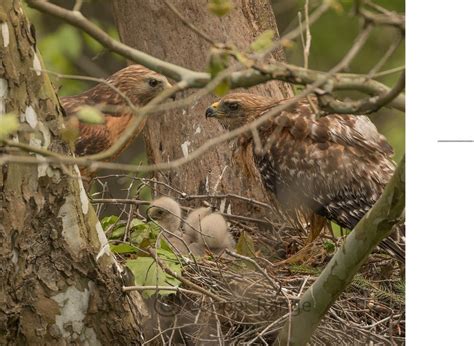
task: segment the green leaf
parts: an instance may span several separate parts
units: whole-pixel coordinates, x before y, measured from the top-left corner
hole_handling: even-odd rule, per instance
[[[103,114],[97,109],[93,107],[89,106],[82,106],[77,113],[76,112],[78,118],[83,122],[91,124],[103,124],[105,120]]]
[[[260,34],[256,39],[254,42],[252,42],[250,46],[253,51],[259,53],[264,51],[269,48],[272,44],[272,42],[274,35],[274,31],[272,30],[266,30]]]
[[[249,68],[251,68],[254,63],[254,61],[248,58],[247,57],[246,55],[240,52],[236,49],[234,50],[233,51],[233,55],[237,61],[238,61],[245,66]]]
[[[344,235],[343,232],[342,227],[337,224],[333,222],[331,222],[331,229],[334,236],[334,237],[339,238],[343,236]]]
[[[217,49],[212,49],[211,52],[208,68],[209,73],[210,73],[212,78],[214,78],[222,71],[226,69],[229,63],[229,59],[228,53],[222,51]],[[221,97],[228,93],[230,89],[230,82],[228,78],[223,79],[214,89],[214,95]]]
[[[135,229],[131,232],[130,237],[131,244],[132,243],[136,245],[139,245],[145,240],[150,238],[150,233],[148,229]]]
[[[144,200],[151,200],[153,199],[152,192],[150,188],[144,188],[139,190],[139,199]],[[145,155],[144,155],[143,155],[144,153],[142,154],[143,156],[142,158],[141,155],[137,155],[136,158],[141,160],[138,161],[139,163],[145,161],[146,159]]]
[[[109,237],[111,239],[115,239],[122,238],[124,236],[126,228],[126,226],[120,226],[116,228],[112,231],[112,232]]]
[[[131,228],[131,232],[130,237],[131,242],[137,245],[141,246],[145,246],[150,243],[150,238],[151,240],[153,234],[149,225],[138,219],[133,219],[130,224]],[[149,242],[144,242],[147,241]]]
[[[173,263],[179,263],[177,262],[178,260],[176,254],[174,254],[173,250],[171,250],[168,244],[164,241],[163,241],[162,245],[161,243],[162,248],[158,248],[157,251],[157,255],[158,253],[159,257],[164,259]]]
[[[230,88],[230,83],[228,79],[225,79],[215,87],[213,91],[216,96],[221,97],[225,95],[229,92]]]
[[[155,239],[156,239],[158,235],[160,232],[160,228],[157,224],[153,222],[150,222],[146,225],[148,225],[150,232],[150,238]]]
[[[71,62],[81,54],[82,48],[82,41],[78,30],[66,24],[65,24],[58,27],[54,32],[47,35],[39,41],[39,46],[45,66],[54,66],[54,70],[64,73],[72,73],[76,70]],[[84,83],[77,81],[69,81],[63,84],[67,86],[68,92],[79,91],[84,89]],[[76,87],[70,88],[71,85],[81,86],[78,91]]]
[[[0,115],[0,140],[6,138],[18,130],[20,125],[17,116],[11,113],[7,113],[9,114]]]
[[[243,231],[240,236],[236,246],[236,251],[237,253],[245,256],[250,257],[254,256],[255,252],[255,248],[254,243],[252,239],[247,233],[247,232]]]
[[[326,241],[323,243],[323,247],[326,251],[331,252],[333,252],[334,251],[336,247],[334,243],[330,241]]]
[[[81,52],[82,48],[82,41],[78,30],[71,26],[67,25],[63,25],[57,33],[57,38],[59,42],[62,52],[69,58],[74,58],[78,57]]]
[[[220,72],[227,68],[229,61],[228,54],[217,49],[212,49],[209,61],[208,70],[211,75],[212,78],[215,78],[218,74]]]
[[[232,2],[229,0],[209,0],[208,5],[208,10],[212,13],[218,16],[223,16],[227,14],[233,7]]]
[[[119,219],[119,217],[115,215],[111,215],[103,218],[102,217],[101,224],[104,230],[106,230],[112,225],[116,225]]]
[[[163,239],[161,239],[160,244],[160,249],[156,250],[158,251],[161,250],[166,251],[174,255],[174,253],[168,242]],[[176,259],[176,256],[175,257]]]
[[[120,38],[118,30],[116,26],[112,24],[107,29],[107,33],[111,38],[115,40],[120,41]]]
[[[138,250],[134,247],[128,244],[120,243],[122,244],[110,244],[110,248],[113,253],[123,254],[126,253],[136,253],[137,251]]]
[[[139,257],[135,259],[130,259],[126,261],[127,266],[132,272],[134,276],[136,285],[145,286],[149,286],[160,285],[160,281],[163,285],[165,278],[165,273],[158,269],[156,264],[153,258],[149,257]],[[145,297],[149,297],[156,292],[152,290],[146,290],[142,292]]]
[[[128,267],[134,275],[136,285],[145,286],[161,286],[176,287],[180,285],[180,281],[167,274],[157,266],[153,258],[149,257],[140,257],[135,259],[131,259],[126,262]],[[174,272],[181,274],[181,269],[179,263],[171,261],[170,262],[167,254],[164,263]],[[149,297],[157,292],[153,290],[147,290],[142,292],[145,297]],[[157,293],[164,295],[175,293],[175,291],[165,290],[161,290]],[[163,255],[159,253],[160,259]]]
[[[118,216],[114,215],[110,215],[103,218],[102,217],[101,223],[103,228],[107,235],[109,239],[117,239],[122,238],[125,233],[125,222],[120,220]]]
[[[341,14],[344,10],[344,8],[340,1],[336,0],[324,0],[324,2],[328,3],[333,10],[335,10],[336,13]]]
[[[79,120],[75,117],[69,117],[64,123],[65,127],[61,129],[60,128],[60,133],[61,137],[64,141],[72,146],[73,146],[80,134],[79,125]]]
[[[149,226],[141,220],[135,218],[134,220],[133,218],[130,225],[132,229],[137,230],[148,230]]]
[[[90,36],[88,34],[84,33],[82,33],[84,41],[94,54],[97,54],[104,50],[103,46]]]

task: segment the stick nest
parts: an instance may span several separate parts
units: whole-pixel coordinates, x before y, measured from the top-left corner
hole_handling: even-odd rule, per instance
[[[219,256],[210,255],[202,258],[180,258],[182,266],[182,276],[195,287],[183,283],[175,293],[146,299],[152,315],[148,327],[152,332],[145,332],[146,344],[174,343],[199,344],[271,344],[281,328],[291,315],[304,307],[297,305],[301,295],[314,283],[325,266],[344,239],[343,235],[336,236],[326,230],[312,243],[311,250],[298,264],[273,265],[274,263],[291,255],[304,246],[308,231],[287,223],[279,214],[274,219],[253,215],[232,215],[226,216],[235,239],[239,239],[236,252],[227,252]],[[332,344],[365,344],[370,343],[405,344],[405,328],[404,267],[385,254],[374,252],[351,284],[330,309],[313,336],[311,344],[319,345]],[[144,216],[140,209],[144,201],[139,198],[139,192],[134,191],[137,202],[134,208],[130,183],[126,201],[114,200],[113,204],[121,210],[121,218],[130,220],[132,212],[135,216]],[[198,196],[199,204],[205,200],[211,205],[223,207],[222,197],[208,196]],[[164,184],[148,179],[134,178],[141,187],[170,187]],[[170,188],[175,197],[183,204],[193,200],[192,196]],[[94,196],[100,195],[99,211],[107,211],[107,192],[101,191]],[[241,203],[253,203],[243,197]],[[257,202],[259,208],[266,203]],[[107,186],[102,179],[101,186]]]

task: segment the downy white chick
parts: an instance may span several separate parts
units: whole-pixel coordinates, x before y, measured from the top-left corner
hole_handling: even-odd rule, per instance
[[[178,202],[169,197],[160,197],[152,202],[151,206],[148,212],[149,217],[169,233],[165,232],[164,236],[171,245],[173,249],[177,250],[183,254],[188,253],[186,246],[180,238],[182,238],[183,234],[180,229],[181,219],[181,208]],[[174,234],[176,237],[172,236],[170,233]]]
[[[148,216],[154,221],[167,231],[175,234],[180,233],[181,215],[181,209],[179,203],[173,199],[169,197],[164,196],[157,199],[152,202],[149,210],[148,211]]]
[[[188,215],[183,226],[183,231],[187,241],[190,243],[197,242],[199,233],[201,231],[200,227],[200,223],[204,218],[212,213],[212,209],[208,207],[202,207],[194,210]]]
[[[198,239],[197,243],[205,248],[209,248],[212,252],[218,254],[227,249],[231,249],[235,247],[235,242],[233,238],[228,229],[227,223],[222,215],[216,213],[212,213],[201,220],[200,228],[201,232],[196,235],[198,235]]]

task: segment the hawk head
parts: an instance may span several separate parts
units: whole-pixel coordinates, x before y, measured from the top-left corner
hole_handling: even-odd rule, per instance
[[[111,84],[124,94],[135,106],[140,107],[144,106],[165,89],[172,86],[165,77],[160,74],[149,69],[141,65],[135,64],[120,70],[106,79],[106,82]],[[93,98],[98,97],[97,101],[104,101],[108,104],[120,104],[124,103],[123,98],[109,87],[104,84],[98,84],[93,90]]]
[[[212,104],[206,111],[206,118],[213,117],[218,119],[222,125],[230,130],[232,130],[252,121],[260,116],[269,108],[273,107],[272,99],[267,97],[245,93],[233,93],[225,96],[219,101]]]

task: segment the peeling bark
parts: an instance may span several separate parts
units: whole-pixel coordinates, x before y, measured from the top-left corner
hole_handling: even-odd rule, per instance
[[[144,0],[139,2],[132,0],[114,0],[114,15],[122,41],[127,44],[170,62],[196,70],[206,71],[211,45],[183,24],[180,20],[161,0]],[[215,137],[225,131],[217,121],[204,119],[205,108],[217,99],[211,95],[202,98],[188,108],[171,111],[148,120],[144,133],[150,160],[154,162],[161,162],[176,159],[195,149],[208,139]],[[246,49],[260,33],[268,29],[278,32],[269,0],[247,0],[233,1],[234,8],[230,14],[221,18],[209,13],[207,9],[207,0],[189,0],[185,1],[173,0],[174,5],[184,17],[216,42],[234,43],[239,49]],[[176,187],[191,194],[235,193],[258,199],[264,199],[264,193],[260,182],[251,175],[246,175],[240,161],[233,162],[233,147],[231,143],[226,143],[182,168],[165,174],[167,181]],[[293,91],[281,82],[273,81],[248,89],[253,92],[278,98],[289,97]],[[270,59],[284,61],[283,50],[277,50]],[[242,206],[233,201],[232,212],[243,212]],[[162,179],[164,174],[160,173],[157,178]],[[224,208],[228,209],[229,200]]]
[[[66,175],[59,167],[48,165],[29,165],[9,164],[1,167],[0,172],[0,344],[134,344],[141,342],[139,323],[142,302],[138,294],[126,295],[122,292],[121,268],[115,261],[108,248],[104,233],[86,195],[81,181],[69,175],[78,173],[77,166]],[[33,145],[41,146],[63,154],[70,153],[70,149],[60,138],[59,133],[63,123],[58,99],[47,76],[42,71],[40,54],[36,49],[34,30],[29,23],[19,0],[0,1],[0,116],[7,111],[17,114],[21,122],[20,132],[13,139]]]

